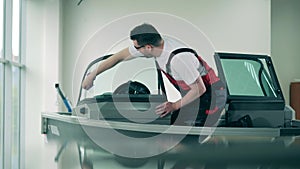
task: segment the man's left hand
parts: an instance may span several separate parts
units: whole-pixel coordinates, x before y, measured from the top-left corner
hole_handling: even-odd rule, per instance
[[[161,117],[163,117],[169,114],[169,113],[174,111],[177,110],[176,105],[176,103],[166,102],[156,107],[156,109],[155,113]]]

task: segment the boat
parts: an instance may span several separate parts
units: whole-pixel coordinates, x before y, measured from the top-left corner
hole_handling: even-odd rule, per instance
[[[224,109],[215,126],[170,125],[170,116],[162,118],[155,114],[155,107],[163,102],[178,99],[179,95],[174,88],[157,68],[153,58],[139,58],[120,63],[113,68],[108,70],[95,78],[93,89],[87,90],[80,89],[79,95],[76,106],[72,108],[72,112],[42,112],[42,126],[41,133],[46,135],[48,142],[52,142],[62,147],[58,150],[55,160],[61,158],[62,152],[71,143],[76,143],[78,150],[80,166],[100,162],[104,155],[116,161],[122,166],[132,168],[142,167],[150,161],[154,163],[155,168],[162,169],[168,164],[180,161],[194,165],[203,164],[217,168],[237,165],[249,168],[266,167],[275,167],[296,168],[300,166],[298,158],[300,154],[300,121],[295,118],[295,112],[290,106],[285,104],[285,100],[270,56],[257,54],[250,54],[215,52],[214,57],[214,64],[219,77],[226,84],[227,96]],[[91,62],[87,67],[82,80],[104,60],[112,55],[106,55]],[[166,88],[166,93],[162,92],[162,88]]]

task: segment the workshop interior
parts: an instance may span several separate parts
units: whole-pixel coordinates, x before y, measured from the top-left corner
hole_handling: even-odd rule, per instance
[[[97,168],[124,169],[134,168],[139,169],[247,169],[258,168],[295,169],[300,167],[300,73],[299,69],[300,19],[300,0],[225,0],[192,0],[185,2],[178,0],[131,1],[68,0],[0,0],[0,50],[0,169],[93,169]],[[218,95],[212,95],[212,100],[222,96],[221,111],[213,125],[196,125],[198,120],[177,116],[185,125],[176,125],[171,114],[163,117],[155,113],[158,106],[166,102],[175,102],[184,97],[171,83],[167,76],[159,67],[154,58],[139,57],[121,62],[97,76],[90,89],[82,88],[84,80],[96,69],[101,66],[115,54],[132,43],[129,36],[130,31],[133,27],[143,23],[152,23],[163,36],[182,41],[193,49],[210,65],[224,85],[224,92]],[[215,117],[208,114],[207,119],[211,120]]]

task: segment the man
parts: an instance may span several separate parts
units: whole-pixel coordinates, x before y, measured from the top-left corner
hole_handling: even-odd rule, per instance
[[[186,125],[204,125],[209,110],[211,105],[211,94],[212,92],[211,87],[213,83],[220,81],[211,68],[201,59],[200,60],[194,51],[189,49],[185,50],[186,45],[174,39],[168,38],[166,37],[162,38],[158,31],[150,24],[141,24],[133,29],[130,33],[130,37],[133,42],[133,44],[108,58],[95,70],[89,74],[83,82],[82,87],[87,90],[93,86],[93,82],[97,75],[112,67],[118,63],[123,61],[142,56],[147,57],[154,57],[159,68],[181,92],[183,97],[179,100],[175,102],[166,102],[156,107],[156,113],[162,117],[166,116],[172,112],[172,120],[171,124]],[[201,97],[206,99],[207,104],[203,107],[200,103],[205,101],[201,101]],[[200,111],[198,111],[199,105],[200,104]],[[217,111],[215,111],[209,114],[213,114]],[[196,118],[201,121],[195,121]],[[205,97],[203,96],[207,93]]]

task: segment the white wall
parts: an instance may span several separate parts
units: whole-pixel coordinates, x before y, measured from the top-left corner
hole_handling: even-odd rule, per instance
[[[115,51],[126,44],[124,38],[128,36],[131,27],[135,25],[137,21],[130,22],[113,22],[122,25],[111,30],[105,30],[112,21],[117,19],[134,13],[149,12],[157,12],[161,13],[168,18],[173,18],[167,21],[156,16],[157,22],[151,18],[151,15],[147,15],[147,19],[163,27],[160,27],[165,34],[172,33],[182,29],[172,27],[168,30],[163,22],[172,25],[178,22],[190,22],[202,31],[210,40],[217,51],[224,51],[250,53],[270,53],[270,0],[191,0],[187,1],[177,0],[155,0],[151,1],[141,0],[106,1],[92,0],[84,0],[79,7],[76,0],[26,0],[26,16],[27,20],[26,33],[26,86],[25,153],[25,168],[31,169],[50,168],[58,168],[53,158],[56,154],[56,146],[45,144],[44,137],[40,134],[41,124],[41,112],[62,110],[56,104],[57,99],[53,84],[57,82],[61,83],[66,95],[72,97],[74,92],[75,97],[71,100],[76,100],[80,83],[73,83],[73,74],[75,65],[80,65],[80,69],[84,69],[91,60],[109,51]],[[116,48],[110,49],[114,45],[108,44],[94,44],[93,49],[99,49],[91,52],[89,58],[81,58],[80,64],[77,64],[77,59],[86,43],[98,30],[104,30],[109,32],[100,41],[110,42],[119,38],[121,44],[118,44]],[[184,36],[191,37],[190,32],[184,32],[178,31],[178,36],[184,38]],[[174,19],[175,15],[186,20]],[[191,40],[191,44],[198,44]],[[139,23],[144,18],[140,17]],[[63,26],[63,30],[59,29]]]
[[[271,52],[274,65],[286,100],[286,103],[289,104],[289,98],[290,100],[289,92],[289,88],[290,82],[292,82],[296,79],[300,79],[300,71],[299,67],[300,61],[299,51],[300,37],[300,0],[289,0],[285,1],[279,0],[272,0],[271,3],[272,9],[271,14],[272,18],[271,39]]]
[[[47,111],[57,111],[58,107],[56,103],[56,92],[54,89],[54,83],[59,82],[59,55],[60,51],[59,44],[60,40],[59,39],[59,25],[60,9],[59,0],[44,0],[46,1],[38,0],[30,0],[25,1],[26,11],[26,36],[25,34],[26,42],[25,46],[26,54],[26,69],[25,102],[25,153],[24,151],[25,159],[25,164],[22,168],[30,169],[53,168],[57,168],[57,164],[53,161],[56,154],[56,145],[45,144],[45,138],[41,133],[41,113]]]
[[[120,48],[124,46],[126,40],[132,27],[143,22],[143,20],[149,21],[156,26],[164,34],[173,34],[188,41],[193,45],[196,45],[200,36],[195,36],[189,30],[184,28],[187,25],[192,24],[202,31],[214,45],[216,51],[223,51],[249,53],[255,53],[270,54],[270,0],[191,0],[187,1],[177,0],[154,0],[150,2],[145,0],[129,0],[119,1],[115,0],[107,1],[91,0],[85,1],[79,6],[72,0],[63,0],[63,64],[62,73],[65,92],[74,100],[76,100],[83,72],[87,65],[94,59],[102,55]],[[123,43],[117,47],[110,50],[118,41]],[[148,14],[132,15],[144,12],[155,12],[157,13]],[[189,23],[180,25],[176,23]],[[160,18],[158,13],[163,13]],[[89,48],[85,46],[88,42]],[[200,45],[192,47],[198,48]],[[185,19],[179,19],[174,16]],[[72,74],[76,75],[74,79]],[[92,41],[96,43],[89,43]]]

